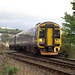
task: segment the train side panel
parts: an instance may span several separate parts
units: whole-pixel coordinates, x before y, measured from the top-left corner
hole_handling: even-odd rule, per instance
[[[23,50],[23,51],[28,51],[28,52],[36,52],[31,50],[32,50],[35,50],[35,48],[37,48],[37,35],[38,35],[38,26],[35,27],[27,30],[28,30],[21,32],[18,34],[15,35],[16,36],[16,38],[14,37],[12,38],[13,40],[12,40],[13,41],[13,46],[15,47],[13,49],[15,49],[15,50],[20,50],[21,51]],[[12,44],[11,44],[11,41],[10,41],[10,47]],[[16,40],[14,41],[14,40]],[[11,39],[10,40],[11,40]],[[14,45],[15,44],[15,45]],[[32,50],[31,49],[32,49]]]

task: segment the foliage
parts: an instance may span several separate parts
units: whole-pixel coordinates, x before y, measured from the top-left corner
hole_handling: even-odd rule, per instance
[[[62,17],[65,21],[65,23],[62,23],[63,27],[62,28],[62,32],[63,30],[62,36],[63,44],[61,50],[62,53],[67,53],[68,55],[68,57],[74,57],[75,59],[75,44],[74,46],[75,42],[75,2],[71,2],[72,6],[73,5],[72,9],[74,10],[72,15],[71,15],[66,12],[65,11],[65,15],[66,16]]]
[[[8,34],[3,33],[1,37],[2,41],[2,42],[6,43],[9,39],[10,35]]]
[[[72,15],[65,13],[65,17],[64,15],[63,20],[64,18],[66,23],[62,23],[63,26],[62,31],[67,34],[75,34],[75,16],[73,15]]]
[[[22,31],[23,30],[15,29],[6,29],[8,28],[2,29],[0,26],[0,33],[7,33],[12,34],[16,34]]]
[[[6,72],[7,74],[5,75],[15,75],[17,71],[19,71],[21,70],[15,67],[11,68],[10,68],[8,64],[6,67]]]
[[[69,43],[66,43],[62,45],[61,52],[63,54],[68,54],[66,55],[70,58],[75,58],[75,45],[72,45],[71,49]]]
[[[2,57],[3,60],[1,61],[3,61],[1,66],[2,66],[1,70],[0,71],[0,75],[14,75],[19,71],[21,70],[16,67],[15,66],[11,68],[10,67],[8,64],[9,64],[9,60],[7,56],[7,53],[5,52],[2,53],[3,59]]]
[[[14,66],[15,67],[10,68],[10,66],[5,64],[4,66],[6,66],[1,70],[0,71],[0,75],[14,75],[19,71],[21,70],[19,69],[18,68]]]
[[[65,23],[62,23],[63,27],[62,28],[63,33],[62,34],[64,43],[67,42],[65,43],[70,43],[70,47],[72,42],[74,45],[75,43],[75,15],[73,14],[71,15],[66,12],[65,11],[65,15],[66,16],[62,17],[65,21]],[[75,6],[75,2],[74,2],[70,4],[73,4],[73,10]]]
[[[71,4],[73,4],[73,5],[72,9],[75,10],[75,2]]]
[[[70,51],[69,48],[69,44],[68,43],[64,43],[66,44],[62,45],[61,52],[63,54],[67,54],[69,56]]]

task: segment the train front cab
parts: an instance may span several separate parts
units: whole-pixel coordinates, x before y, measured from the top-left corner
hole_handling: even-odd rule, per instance
[[[46,23],[44,23],[40,25],[39,24],[38,31],[38,36],[37,40],[38,40],[37,44],[40,50],[41,55],[57,55],[60,50],[61,44],[61,31],[60,26],[54,23],[50,22]]]

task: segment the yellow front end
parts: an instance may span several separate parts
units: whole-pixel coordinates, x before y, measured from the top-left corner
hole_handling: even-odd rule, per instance
[[[60,35],[61,31],[60,26],[54,23],[50,22],[46,23],[48,22],[44,23],[40,25],[39,24],[38,31],[37,44],[40,50],[41,55],[57,55],[60,50],[61,44],[61,33]],[[57,37],[57,34],[59,34],[60,37]],[[50,24],[51,26],[52,27],[49,26]],[[47,24],[47,28],[46,26]],[[43,36],[42,34],[43,32]],[[52,26],[53,25],[55,26]],[[53,27],[54,27],[54,28],[53,29]],[[58,32],[59,32],[60,33],[58,33]]]

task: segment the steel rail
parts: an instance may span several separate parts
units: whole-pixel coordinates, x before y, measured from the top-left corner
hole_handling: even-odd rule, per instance
[[[39,67],[46,70],[51,71],[58,72],[59,74],[60,75],[60,74],[63,75],[74,75],[74,74],[66,72],[60,71],[59,70],[48,67],[38,64],[30,62],[31,61],[27,61],[23,59],[17,57],[11,56],[10,57],[20,61],[21,62],[25,62],[25,63],[30,65]]]
[[[45,59],[41,57],[41,58],[36,57],[35,59],[35,57],[31,57],[27,55],[18,54],[14,53],[16,54],[12,54],[15,55],[28,58],[30,59],[34,59],[40,61],[47,62],[45,63],[50,63],[63,66],[71,68],[74,68],[75,70],[75,64],[73,64],[66,62],[56,60],[52,59],[45,58]]]
[[[51,59],[46,60],[46,59],[39,58],[35,57],[37,58],[29,56],[20,54],[15,54],[17,53],[13,54],[10,55],[14,55],[15,57],[19,57],[31,59],[34,60],[32,59],[36,60],[46,63],[52,64],[55,65],[59,65],[63,67],[70,68],[74,70],[75,70],[75,65],[74,64],[66,63],[54,60],[49,60]]]

